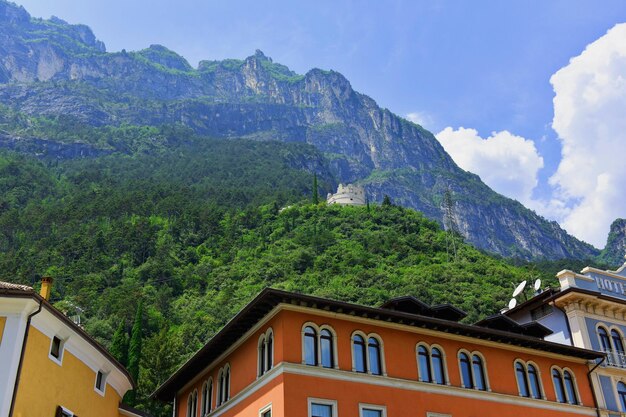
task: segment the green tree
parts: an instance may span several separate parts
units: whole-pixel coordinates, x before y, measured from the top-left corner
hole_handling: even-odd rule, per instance
[[[111,343],[110,352],[122,365],[127,366],[128,364],[128,337],[125,328],[125,324],[123,320],[122,320],[113,336]]]
[[[314,174],[313,183],[313,204],[318,204],[319,202],[318,185],[318,181],[317,176],[318,175]]]
[[[386,194],[385,193],[382,204],[384,206],[391,206],[392,204],[390,197]]]
[[[143,300],[140,299],[137,309],[135,318],[132,329],[128,354],[128,370],[135,383],[139,385],[139,371],[141,358],[142,342],[143,303]],[[136,390],[131,390],[127,395],[127,400],[130,405],[135,405],[137,401],[136,398]]]

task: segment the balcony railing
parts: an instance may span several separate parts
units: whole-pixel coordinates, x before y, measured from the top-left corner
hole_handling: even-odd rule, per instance
[[[626,354],[622,352],[610,351],[605,350],[604,353],[606,353],[607,357],[603,364],[604,366],[608,366],[626,369]]]

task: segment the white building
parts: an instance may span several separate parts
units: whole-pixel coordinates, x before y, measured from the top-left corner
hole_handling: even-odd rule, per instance
[[[327,198],[327,203],[330,204],[350,205],[354,205],[361,206],[366,205],[365,191],[363,187],[351,184],[343,185],[344,184],[339,184],[337,191],[335,194],[328,193]]]

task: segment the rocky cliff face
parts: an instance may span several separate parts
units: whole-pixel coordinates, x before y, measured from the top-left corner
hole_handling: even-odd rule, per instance
[[[622,265],[626,260],[625,258],[626,254],[626,219],[616,219],[611,225],[607,243],[600,256],[600,259],[610,265],[617,267]]]
[[[565,233],[557,224],[548,222],[514,201],[496,194],[473,174],[460,170],[430,132],[381,108],[370,98],[353,90],[348,80],[337,72],[314,69],[301,76],[258,52],[244,60],[202,61],[195,70],[182,57],[162,46],[155,45],[138,52],[106,53],[104,47],[86,26],[67,24],[59,19],[47,20],[32,19],[23,9],[0,0],[0,103],[28,116],[70,116],[83,123],[95,126],[126,123],[144,125],[183,124],[202,134],[217,137],[308,142],[324,153],[337,182],[358,182],[364,185],[372,200],[381,201],[386,193],[395,203],[415,208],[441,222],[443,217],[442,196],[447,188],[453,193],[453,213],[459,232],[478,247],[507,256],[558,258],[568,257],[587,258],[595,255],[597,250]]]

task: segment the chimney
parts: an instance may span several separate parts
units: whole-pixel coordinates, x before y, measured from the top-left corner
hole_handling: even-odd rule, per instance
[[[41,280],[41,284],[40,295],[42,297],[47,301],[49,300],[51,291],[52,284],[53,280],[52,277],[48,277],[44,276]]]

